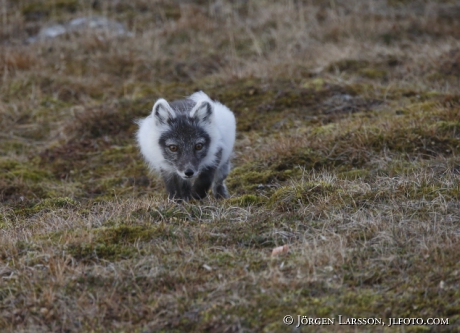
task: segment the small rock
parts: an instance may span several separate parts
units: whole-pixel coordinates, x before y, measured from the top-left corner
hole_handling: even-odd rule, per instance
[[[287,245],[283,245],[285,246],[280,246],[273,249],[271,255],[274,256],[286,254],[289,252],[289,246]]]
[[[87,30],[103,31],[117,36],[129,34],[122,24],[116,21],[110,20],[108,18],[99,16],[94,16],[92,17],[84,17],[76,18],[72,20],[68,23],[68,30],[73,32],[78,31]]]
[[[81,17],[73,19],[67,23],[63,24],[55,24],[41,29],[37,35],[29,38],[26,42],[33,43],[39,40],[53,39],[62,35],[73,32],[91,31],[97,33],[102,33],[113,36],[133,36],[133,34],[126,29],[122,23],[100,16],[92,16],[88,17]]]
[[[212,271],[212,269],[209,265],[205,264],[204,263],[202,267],[208,271]]]
[[[38,36],[40,37],[38,38],[54,38],[61,35],[66,33],[67,32],[65,27],[63,25],[59,24],[57,24],[41,29]]]
[[[272,127],[276,129],[279,129],[285,125],[288,121],[285,117],[284,119],[283,119],[279,121],[274,124],[273,125]]]

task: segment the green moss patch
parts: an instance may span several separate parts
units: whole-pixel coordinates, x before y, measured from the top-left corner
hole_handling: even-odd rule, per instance
[[[162,227],[152,228],[137,226],[120,225],[113,227],[105,227],[92,231],[93,236],[91,242],[81,242],[68,244],[65,250],[76,259],[86,261],[99,260],[103,259],[108,260],[118,260],[130,258],[134,256],[139,255],[146,252],[141,248],[137,249],[132,245],[137,242],[141,244],[147,242],[153,242],[158,237],[162,237]]]
[[[46,198],[51,194],[52,190],[49,186],[44,186],[44,184],[49,185],[52,181],[53,178],[49,171],[39,168],[32,163],[22,163],[9,159],[0,160],[0,201],[4,202],[21,200],[27,199]]]

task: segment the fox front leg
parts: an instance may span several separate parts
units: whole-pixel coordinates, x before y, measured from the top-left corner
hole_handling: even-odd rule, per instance
[[[203,199],[207,194],[212,184],[214,178],[215,172],[215,168],[213,167],[208,167],[203,170],[197,178],[193,185],[192,190],[192,194],[195,199]]]
[[[216,172],[212,190],[214,195],[217,199],[225,198],[229,198],[229,194],[226,186],[224,182],[229,173],[230,169],[230,163],[228,159]]]
[[[164,181],[169,197],[169,199],[177,201],[183,200],[188,201],[192,196],[192,187],[190,182],[181,178],[179,175],[162,172],[162,177]]]

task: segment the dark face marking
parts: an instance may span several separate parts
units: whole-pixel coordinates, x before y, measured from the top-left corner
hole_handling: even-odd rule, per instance
[[[168,120],[169,130],[161,135],[159,142],[165,160],[175,167],[176,171],[183,175],[186,170],[193,170],[195,176],[199,171],[199,166],[201,161],[206,157],[210,144],[210,137],[198,123],[198,120],[188,117],[185,113],[179,116]],[[176,146],[178,149],[171,149],[171,146]]]

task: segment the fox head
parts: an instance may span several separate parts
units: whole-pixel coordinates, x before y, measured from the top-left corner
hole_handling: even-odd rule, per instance
[[[153,106],[152,113],[157,129],[161,134],[159,138],[159,142],[160,150],[171,171],[175,172],[184,179],[191,179],[197,176],[200,172],[203,166],[203,162],[209,152],[210,145],[213,138],[213,121],[214,113],[213,106],[207,101],[195,103],[189,100],[170,105],[165,99],[159,99]]]

